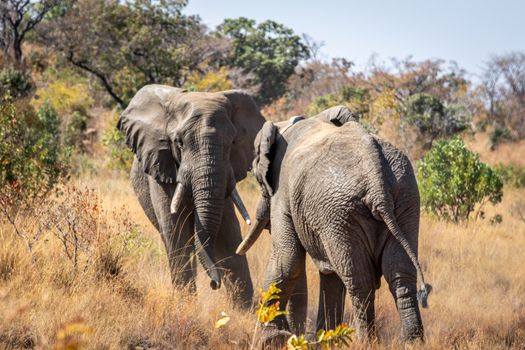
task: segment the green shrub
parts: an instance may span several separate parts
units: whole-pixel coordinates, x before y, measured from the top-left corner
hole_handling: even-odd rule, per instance
[[[344,87],[339,91],[337,93],[324,95],[316,98],[307,108],[307,114],[314,115],[319,113],[328,108],[338,105],[343,105],[347,107],[362,119],[367,119],[369,114],[371,99],[370,93],[368,89],[349,85]]]
[[[502,180],[505,185],[511,186],[515,188],[521,188],[525,187],[525,167],[520,167],[512,165],[503,165],[501,163],[495,166],[495,170],[498,174]]]
[[[409,96],[401,108],[401,112],[405,117],[409,125],[415,126],[419,136],[426,145],[430,147],[434,139],[452,136],[466,129],[471,119],[465,106],[458,104],[449,104],[445,103],[439,98],[433,95],[424,93],[419,93]]]
[[[23,101],[13,102],[10,98],[4,97],[0,102],[0,205],[4,208],[13,206],[18,207],[24,202],[37,198],[43,197],[52,190],[67,173],[68,169],[69,150],[62,147],[60,140],[59,121],[57,114],[49,104],[45,104],[37,111]]]
[[[119,114],[115,113],[112,121],[108,130],[105,131],[102,138],[102,142],[106,149],[109,159],[109,164],[108,166],[110,169],[130,171],[134,156],[133,152],[125,145],[125,135],[117,129],[116,126]]]
[[[504,141],[508,141],[512,139],[511,134],[508,128],[504,127],[500,127],[498,126],[494,128],[494,130],[490,133],[489,137],[490,143],[490,149],[493,150],[497,147],[496,146]]]
[[[0,99],[4,94],[8,94],[16,98],[24,97],[28,95],[33,87],[33,83],[30,74],[24,71],[16,69],[11,67],[7,67],[0,70]]]
[[[448,140],[441,140],[434,143],[430,151],[419,161],[417,176],[421,197],[422,206],[425,210],[435,214],[440,218],[456,222],[468,219],[476,204],[482,206],[488,201],[495,204],[501,201],[503,194],[502,190],[503,184],[501,179],[495,170],[480,161],[479,155],[468,150],[462,140],[458,136]]]
[[[71,115],[68,121],[65,126],[64,131],[64,144],[75,148],[81,151],[84,151],[83,136],[84,132],[87,127],[88,116],[83,113],[78,111],[74,111]]]
[[[299,336],[294,334],[287,340],[286,348],[291,350],[326,349],[349,347],[351,342],[353,341],[352,337],[355,330],[349,327],[347,323],[342,323],[334,329],[327,330],[321,329],[317,331],[315,340],[307,340],[303,334]],[[277,317],[288,314],[286,311],[281,311],[279,302],[281,289],[277,287],[275,282],[272,282],[267,291],[259,290],[260,296],[256,313],[257,321],[250,348],[254,348],[259,328],[259,325],[267,325]],[[224,326],[231,318],[224,313],[224,317],[216,322],[216,329]]]

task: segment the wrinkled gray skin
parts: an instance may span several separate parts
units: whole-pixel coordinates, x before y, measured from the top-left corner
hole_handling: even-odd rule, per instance
[[[195,279],[196,267],[191,256],[196,255],[211,279],[210,285],[214,289],[219,288],[223,271],[227,273],[226,286],[233,294],[233,284],[237,284],[237,302],[246,307],[250,305],[253,289],[246,258],[234,254],[236,246],[241,242],[240,229],[231,198],[236,182],[242,180],[251,166],[253,155],[253,141],[265,120],[250,96],[240,91],[228,91],[217,93],[189,92],[176,88],[160,85],[148,85],[139,90],[119,119],[118,128],[125,133],[127,144],[136,154],[131,171],[131,181],[140,203],[149,219],[160,233],[167,251],[171,274],[174,284],[195,290]]]
[[[303,296],[303,304],[297,303],[297,296],[292,309],[297,313],[275,320],[266,332],[266,338],[285,338],[287,330],[304,321],[306,313],[305,257],[307,252],[319,268],[320,278],[320,295],[317,328],[333,328],[342,322],[344,299],[347,290],[351,297],[358,334],[374,336],[374,297],[382,275],[386,279],[400,315],[402,338],[407,340],[423,338],[423,327],[418,305],[418,297],[424,307],[430,286],[425,284],[417,259],[420,202],[417,185],[411,165],[407,157],[393,146],[370,134],[354,119],[352,114],[346,107],[334,107],[312,118],[294,123],[286,122],[274,124],[266,122],[255,141],[256,157],[254,161],[254,172],[264,194],[259,203],[255,223],[237,252],[243,255],[255,241],[263,228],[269,228],[271,222],[272,250],[266,272],[265,289],[274,281],[282,291],[280,301],[282,307],[286,305],[292,294]],[[416,278],[420,279],[420,292],[416,287]]]

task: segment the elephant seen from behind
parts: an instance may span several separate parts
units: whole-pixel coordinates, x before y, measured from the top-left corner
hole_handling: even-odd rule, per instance
[[[256,137],[255,146],[254,172],[263,194],[258,206],[256,219],[251,230],[237,250],[238,254],[245,254],[263,230],[271,226],[272,248],[266,272],[264,288],[275,282],[281,290],[280,305],[285,308],[292,295],[305,293],[303,280],[306,253],[312,258],[319,270],[320,278],[320,293],[317,328],[333,328],[342,322],[345,290],[352,299],[353,317],[359,334],[374,335],[374,305],[375,291],[379,286],[381,276],[385,277],[396,304],[401,321],[401,335],[406,340],[423,338],[424,334],[418,301],[425,307],[430,286],[425,283],[417,258],[420,206],[418,187],[410,161],[404,154],[391,145],[366,131],[347,108],[339,106],[308,119],[295,118],[288,122],[272,123],[267,121]],[[306,314],[303,310],[294,316],[277,318],[266,329],[267,339],[283,337],[290,328],[289,322],[302,323]],[[300,310],[300,305],[294,305],[293,310]]]

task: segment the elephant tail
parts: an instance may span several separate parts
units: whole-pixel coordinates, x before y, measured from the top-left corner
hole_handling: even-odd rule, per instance
[[[392,234],[398,241],[406,252],[414,265],[416,269],[418,278],[420,282],[420,287],[417,293],[417,297],[418,301],[423,308],[427,308],[428,306],[427,299],[433,287],[429,284],[425,283],[423,273],[417,258],[408,241],[403,233],[400,228],[392,212],[379,212],[383,220]]]

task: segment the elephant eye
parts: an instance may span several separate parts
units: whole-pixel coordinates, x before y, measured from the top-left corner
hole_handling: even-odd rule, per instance
[[[182,149],[183,145],[182,140],[180,137],[176,137],[175,139],[175,143],[177,147],[177,148]]]

